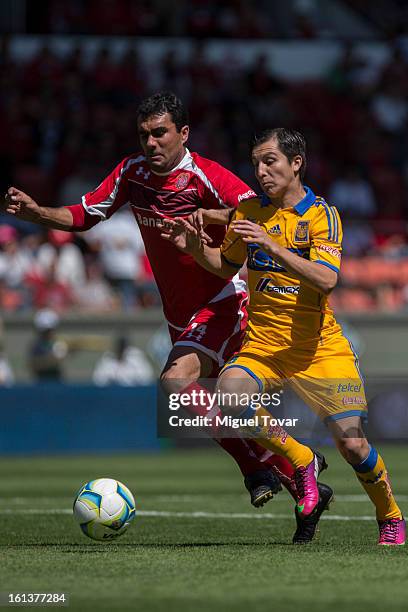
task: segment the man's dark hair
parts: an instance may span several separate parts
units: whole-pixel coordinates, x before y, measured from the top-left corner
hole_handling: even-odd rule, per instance
[[[281,128],[274,128],[265,130],[254,138],[252,146],[252,149],[272,139],[277,141],[279,149],[287,158],[289,162],[292,162],[293,158],[298,155],[302,157],[302,164],[299,173],[301,181],[303,182],[306,169],[306,142],[304,136],[299,132],[293,129]]]
[[[177,131],[180,132],[182,127],[188,124],[188,114],[182,102],[173,92],[167,91],[161,91],[143,100],[138,108],[137,113],[138,120],[144,121],[152,116],[159,116],[168,113],[171,115],[172,120],[176,126]]]

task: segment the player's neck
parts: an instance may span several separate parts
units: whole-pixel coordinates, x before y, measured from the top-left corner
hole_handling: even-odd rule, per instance
[[[165,176],[170,174],[178,168],[183,162],[185,158],[189,153],[189,151],[187,147],[183,147],[183,149],[171,165],[171,168],[163,172],[158,172],[151,169],[152,173],[157,175],[160,176]]]
[[[298,184],[287,190],[284,194],[280,196],[275,199],[271,199],[272,204],[279,208],[285,209],[294,207],[296,205],[306,196],[306,192],[302,184]]]

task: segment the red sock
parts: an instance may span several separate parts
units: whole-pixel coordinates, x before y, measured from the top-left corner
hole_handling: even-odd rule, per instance
[[[253,452],[248,443],[253,441],[241,438],[219,438],[214,440],[227,452],[232,456],[238,465],[244,477],[259,470],[265,470],[270,467],[260,460]]]
[[[232,456],[238,465],[243,476],[250,474],[258,470],[264,470],[269,468],[261,459],[263,455],[267,455],[269,451],[262,447],[252,440],[239,438],[218,438],[216,435],[216,430],[214,427],[213,432],[213,439],[228,453]],[[204,416],[209,414],[205,400],[200,405],[192,404],[185,407],[188,412],[196,416]],[[206,394],[209,391],[195,381],[182,390],[182,393],[191,393],[195,390],[198,394],[202,389]],[[215,416],[214,408],[210,415]]]
[[[274,467],[285,476],[289,478],[293,477],[295,469],[294,468],[285,457],[275,454],[274,454],[269,458],[267,459],[266,463],[272,467]]]
[[[295,470],[294,468],[285,457],[275,454],[271,451],[266,449],[260,445],[253,439],[246,439],[246,442],[249,447],[251,451],[263,464],[268,466],[277,468],[283,475],[289,478],[292,478]]]

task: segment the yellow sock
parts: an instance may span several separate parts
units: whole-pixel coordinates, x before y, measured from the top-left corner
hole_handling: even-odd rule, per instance
[[[258,427],[256,427],[256,441],[261,445],[279,455],[284,456],[296,469],[302,466],[306,466],[313,460],[313,453],[309,447],[300,443],[289,435],[282,427],[270,424],[271,419],[273,419],[272,415],[264,408],[258,407],[254,415],[257,417]],[[252,435],[255,433],[251,431]]]
[[[366,459],[359,464],[353,466],[358,479],[376,508],[376,519],[383,520],[393,518],[402,518],[402,514],[396,502],[392,492],[386,468],[382,458],[374,447],[370,447],[370,452]]]

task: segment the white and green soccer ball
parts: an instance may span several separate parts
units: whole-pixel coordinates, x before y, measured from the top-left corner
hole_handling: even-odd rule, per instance
[[[95,540],[102,541],[112,540],[122,535],[128,528],[135,516],[135,502],[132,494],[126,486],[117,480],[109,478],[99,478],[88,482],[80,488],[75,498],[73,506],[74,517],[79,524],[84,534]]]

